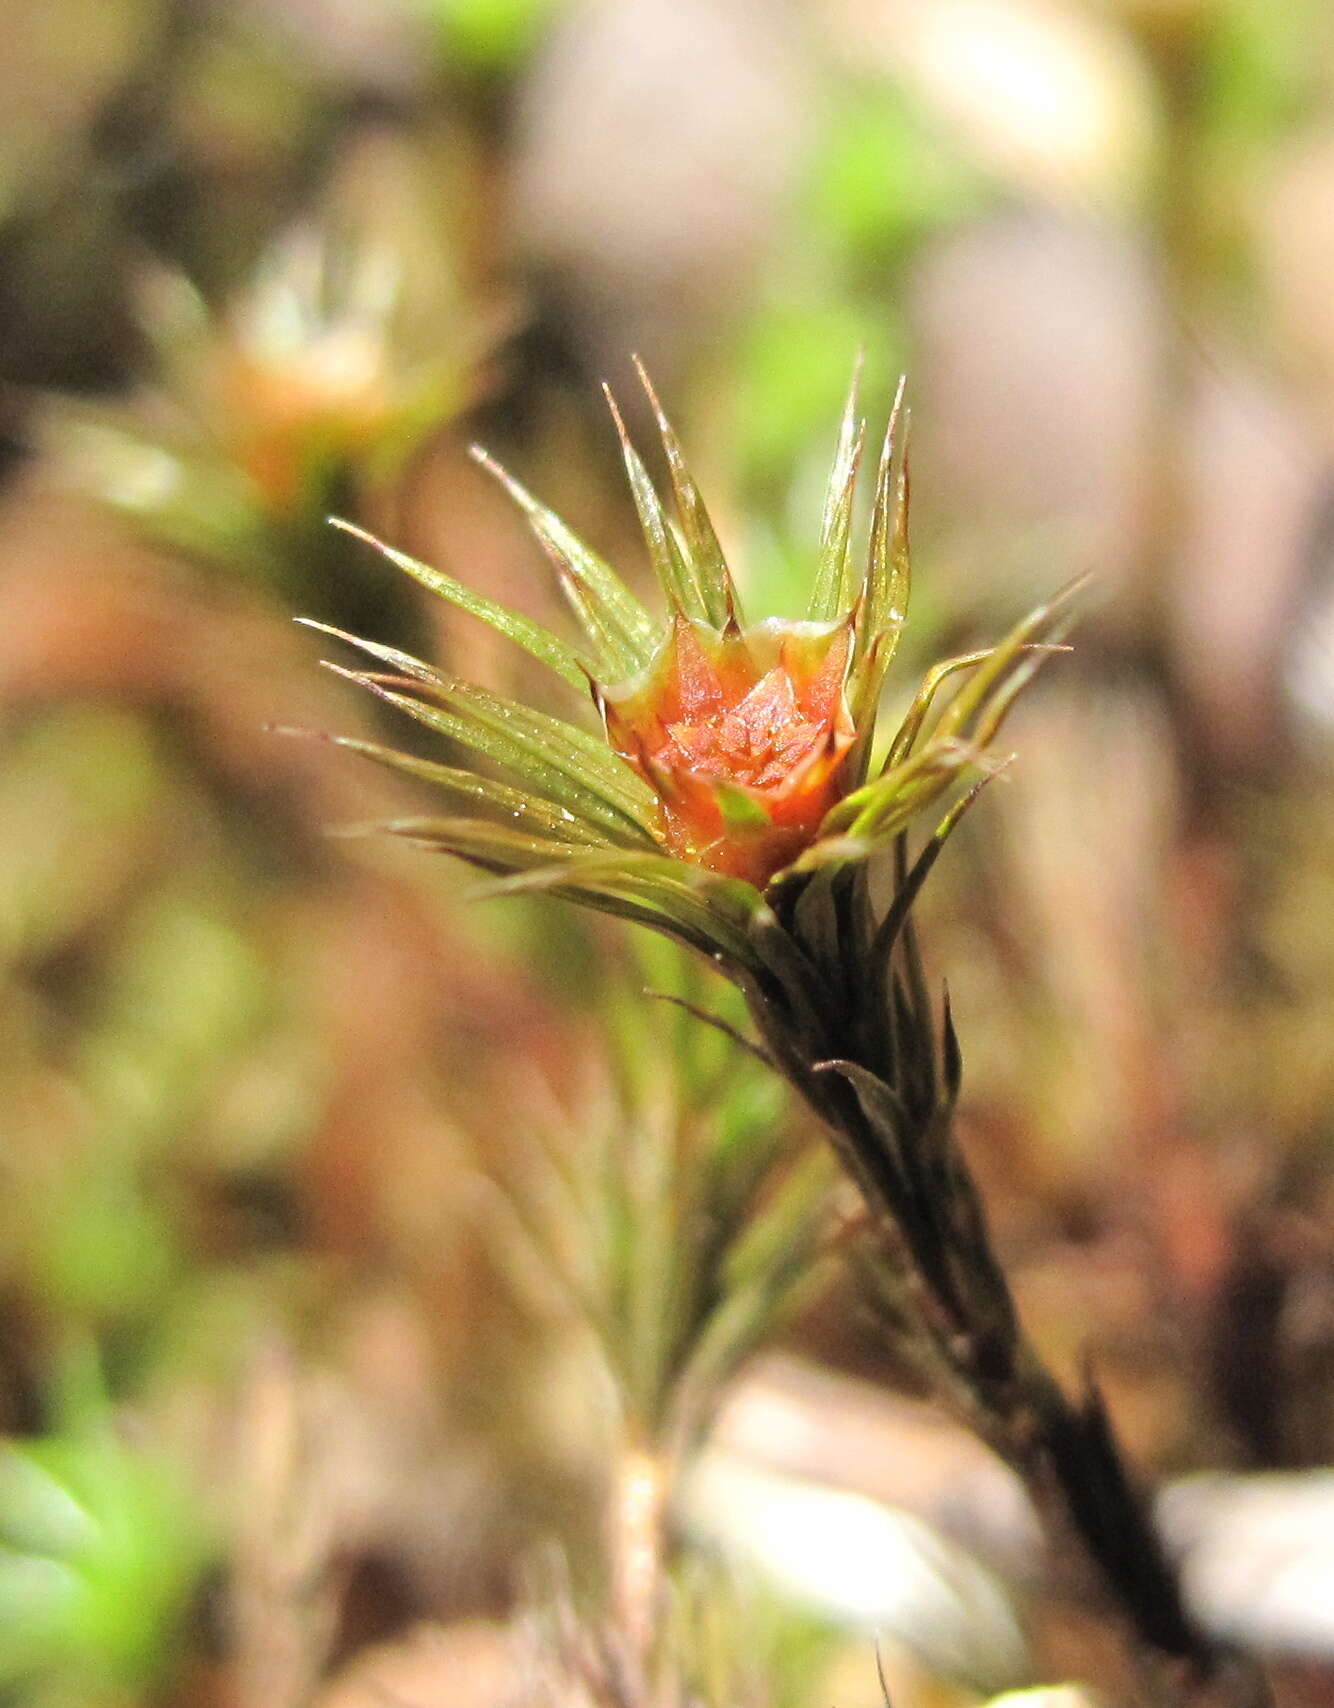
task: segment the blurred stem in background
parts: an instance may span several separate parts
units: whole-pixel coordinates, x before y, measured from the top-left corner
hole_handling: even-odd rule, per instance
[[[216,312],[181,271],[142,258],[136,272],[134,300],[139,330],[154,364],[152,383],[124,400],[52,396],[40,401],[32,433],[57,486],[108,505],[151,543],[227,575],[260,580],[285,603],[348,621],[371,601],[345,539],[324,525],[329,513],[374,513],[396,502],[406,470],[430,437],[474,404],[487,383],[483,366],[510,311],[498,295],[483,307],[468,288],[435,201],[438,190],[427,163],[395,132],[370,128],[343,151],[316,207],[267,244],[247,280]]]
[[[542,1280],[533,1304],[549,1310],[552,1299],[587,1335],[600,1369],[610,1436],[605,1482],[603,1617],[592,1622],[593,1659],[568,1658],[609,1701],[675,1701],[702,1658],[682,1652],[671,1604],[716,1592],[683,1568],[679,1490],[730,1381],[822,1282],[834,1171],[826,1152],[785,1117],[783,1092],[761,1061],[722,1030],[745,1018],[739,1001],[708,1024],[699,1006],[710,993],[702,969],[674,946],[650,941],[634,943],[619,969],[607,974],[596,1014],[612,1047],[606,1079],[559,1114],[553,1102],[546,1118],[521,1122],[512,1138],[487,1137],[483,1165],[504,1190],[494,1231],[516,1285]],[[740,1645],[716,1662],[741,1665],[745,1645]]]

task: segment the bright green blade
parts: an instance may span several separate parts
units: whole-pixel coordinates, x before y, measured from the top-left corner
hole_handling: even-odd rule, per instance
[[[706,506],[691,474],[681,446],[642,362],[635,356],[633,362],[656,419],[668,465],[682,535],[705,610],[706,619],[715,629],[721,629],[731,620],[740,623],[740,607],[733,580]]]
[[[495,727],[523,733],[527,739],[548,745],[554,753],[577,757],[583,770],[599,781],[607,795],[617,800],[630,814],[646,822],[654,809],[655,798],[651,789],[620,757],[609,749],[602,737],[473,684],[449,677],[401,650],[374,642],[311,619],[296,619],[302,625],[341,640],[394,669],[428,691],[434,699],[458,701]]]
[[[969,721],[981,712],[996,686],[1015,668],[1019,682],[1003,703],[1007,706],[1052,650],[1052,638],[1059,622],[1068,617],[1071,605],[1088,584],[1089,577],[1083,575],[1066,584],[1052,599],[1037,607],[998,644],[940,716],[931,735],[947,738],[965,733]]]
[[[601,732],[596,734],[467,682],[449,681],[444,694],[457,705],[498,730],[514,732],[535,745],[542,746],[563,763],[568,755],[585,778],[636,822],[647,825],[656,813],[657,801],[654,792],[606,742]]]
[[[601,673],[610,681],[622,680],[646,666],[661,639],[658,626],[607,563],[579,540],[567,526],[480,448],[472,448],[473,458],[502,484],[526,514],[531,528],[554,566],[562,588],[600,655]]]
[[[467,806],[491,808],[498,814],[528,828],[537,834],[584,844],[602,842],[602,834],[584,823],[569,810],[497,780],[357,738],[323,735],[314,731],[292,731],[319,739],[364,757],[384,767],[435,786]]]
[[[812,621],[832,621],[844,614],[851,602],[848,589],[850,536],[856,480],[865,438],[865,425],[857,418],[862,363],[859,355],[840,429],[839,441],[827,491],[816,574],[808,614]]]
[[[739,887],[723,881],[723,894],[715,900],[689,876],[683,879],[678,863],[657,855],[597,851],[468,818],[422,819],[388,821],[363,828],[392,834],[429,850],[451,854],[496,876],[481,893],[493,897],[516,894],[550,894],[656,928],[712,958],[720,957],[753,970],[756,958],[745,934],[745,916],[732,892]],[[752,907],[762,906],[758,892],[750,891]]]
[[[547,665],[576,689],[584,690],[590,673],[575,650],[541,625],[470,589],[449,575],[391,547],[358,525],[338,517],[329,517],[331,525],[371,546],[430,591],[492,627]]]
[[[1054,653],[1069,650],[1062,643],[1076,619],[1074,613],[1067,612],[1063,620],[1049,626],[1043,640],[1023,646],[1014,666],[980,708],[974,725],[967,738],[977,745],[985,747],[994,740],[1010,709],[1036,673]]]
[[[354,829],[359,833],[389,834],[433,851],[451,853],[496,872],[523,873],[532,870],[546,870],[588,851],[585,845],[566,842],[467,817],[438,817],[420,816],[378,821]]]
[[[692,564],[688,563],[668,523],[660,501],[644,466],[633,446],[610,388],[604,385],[603,389],[620,442],[624,464],[653,569],[669,605],[696,620],[708,621],[708,608]]]
[[[867,567],[853,668],[860,672],[855,722],[870,708],[893,657],[906,618],[910,585],[908,530],[909,477],[907,440],[909,420],[902,408],[905,380],[900,378],[881,453],[871,525]]]
[[[355,635],[332,625],[311,618],[297,617],[294,621],[299,625],[338,640],[389,666],[415,681],[435,687],[445,686],[448,680],[434,667],[399,649]]]
[[[974,668],[990,658],[994,649],[988,648],[942,660],[927,672],[894,738],[884,764],[884,769],[889,770],[906,758],[913,748],[936,695],[949,677],[963,670]]]
[[[840,801],[826,816],[812,853],[819,849],[819,840],[843,832],[857,838],[882,834],[888,822],[900,823],[934,799],[949,782],[979,758],[978,748],[961,740],[939,741],[934,740]]]
[[[655,909],[679,925],[709,939],[715,948],[742,964],[754,964],[756,956],[746,929],[756,910],[764,906],[759,892],[735,880],[719,879],[661,855],[581,853],[561,865],[517,875],[493,886],[487,893],[508,894],[556,890],[574,885],[587,894],[612,895]]]
[[[648,829],[656,812],[656,798],[650,788],[598,738],[581,729],[472,684],[456,682],[430,695],[448,711],[466,718],[501,741],[513,741],[560,770],[580,786],[604,802],[652,846],[657,847]]]
[[[1004,768],[1003,764],[985,774],[952,804],[896,889],[892,902],[876,930],[868,964],[880,970],[880,976],[887,976],[889,959],[914,903],[951,834],[988,785]]]
[[[413,684],[330,665],[335,672],[367,688],[429,728],[494,760],[547,800],[564,807],[605,838],[625,847],[657,847],[646,819],[639,816],[620,791],[609,792],[597,776],[591,774],[572,738],[582,733],[534,713],[522,718],[509,716],[510,704],[480,690],[432,689],[432,701],[399,690]]]

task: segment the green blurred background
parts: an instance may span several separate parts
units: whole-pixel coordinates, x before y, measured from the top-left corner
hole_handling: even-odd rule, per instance
[[[465,875],[407,851],[326,831],[413,806],[410,787],[277,726],[384,736],[291,618],[299,613],[421,649],[513,691],[515,658],[323,520],[334,510],[528,613],[557,620],[540,553],[466,448],[479,440],[633,577],[643,570],[597,381],[610,380],[643,430],[628,358],[643,355],[675,417],[755,610],[797,609],[843,394],[859,346],[874,414],[906,368],[914,417],[915,607],[896,693],[935,655],[992,634],[1077,571],[1096,571],[1095,608],[1013,727],[1021,761],[963,831],[924,915],[932,969],[947,973],[968,1061],[966,1136],[1035,1335],[1064,1372],[1091,1354],[1132,1453],[1155,1480],[1214,1468],[1281,1503],[1212,1555],[1211,1618],[1278,1656],[1292,1701],[1332,1701],[1334,1552],[1274,1538],[1318,1497],[1334,1438],[1334,12],[1316,0],[5,0],[0,103],[0,1432],[0,1699],[39,1708],[540,1701],[513,1681],[513,1626],[540,1538],[595,1553],[602,1415],[566,1311],[507,1254],[489,1191],[535,1191],[519,1136],[559,1107],[573,1147],[607,1115],[600,1013],[627,951],[544,904],[474,902]],[[886,1404],[904,1385],[835,1268],[750,1394],[789,1406],[816,1444],[866,1412],[854,1446],[795,1447],[723,1417],[733,1454],[894,1503],[950,1483],[959,1441]],[[876,1703],[868,1648],[775,1639],[768,1701]],[[1050,1583],[1025,1586],[1034,1677],[1080,1671],[1089,1632]],[[900,1655],[892,1679],[922,1702],[975,1700],[977,1669]]]

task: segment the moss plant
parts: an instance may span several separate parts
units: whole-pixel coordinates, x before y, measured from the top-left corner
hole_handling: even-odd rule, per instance
[[[906,423],[899,392],[876,471],[868,547],[860,562],[853,550],[853,498],[865,440],[855,383],[841,427],[808,607],[802,618],[747,625],[714,530],[674,434],[645,379],[662,436],[675,510],[669,516],[617,417],[629,482],[669,615],[656,621],[613,571],[529,494],[501,474],[533,526],[584,633],[576,646],[437,571],[388,550],[417,581],[498,628],[598,707],[601,731],[564,722],[449,676],[387,646],[341,634],[382,668],[342,673],[513,780],[349,741],[346,745],[440,787],[448,813],[387,823],[386,832],[459,857],[492,875],[494,893],[543,892],[647,925],[706,955],[743,993],[765,1057],[814,1111],[866,1204],[875,1294],[888,1334],[931,1378],[937,1395],[1021,1476],[1056,1540],[1071,1549],[1134,1638],[1153,1690],[1193,1701],[1263,1702],[1265,1687],[1250,1665],[1218,1651],[1192,1621],[1091,1378],[1073,1398],[1049,1374],[1023,1330],[953,1125],[962,1056],[948,1005],[933,1001],[914,936],[912,906],[954,826],[1000,763],[993,747],[1009,708],[1066,630],[1076,588],[1068,588],[1020,622],[997,645],[937,664],[887,738],[876,728],[882,688],[906,616],[909,579]],[[908,835],[926,817],[929,832],[914,853]]]

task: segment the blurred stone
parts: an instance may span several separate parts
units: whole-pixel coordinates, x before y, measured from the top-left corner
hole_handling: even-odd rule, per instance
[[[1329,538],[1334,521],[1334,505],[1327,494],[1318,526],[1312,571],[1288,635],[1283,666],[1283,685],[1288,703],[1298,720],[1328,753],[1334,734],[1334,542]]]
[[[1214,1635],[1250,1647],[1313,1658],[1334,1656],[1334,1470],[1238,1477],[1219,1474],[1195,1477],[1174,1484],[1160,1496],[1155,1511],[1171,1546],[1184,1557],[1183,1575],[1188,1598]]]
[[[919,1614],[901,1634],[910,1644],[926,1634],[942,1646],[930,1652],[933,1665],[958,1675],[965,1649],[946,1654],[952,1636],[985,1646],[966,1653],[999,1664],[1000,1650],[986,1651],[983,1631],[1000,1632],[987,1590],[967,1627],[954,1623],[969,1584],[992,1583],[979,1559],[998,1566],[1008,1582],[1038,1583],[1045,1546],[1035,1517],[1018,1482],[976,1440],[926,1407],[792,1361],[771,1359],[738,1384],[722,1413],[688,1507],[695,1522],[782,1580],[804,1600],[818,1595],[826,1608],[850,1585],[841,1613],[853,1625],[868,1610],[867,1596],[883,1597],[875,1617],[892,1633],[921,1584],[906,1564],[896,1573],[858,1568],[857,1548],[899,1550],[907,1560],[923,1535],[932,1536],[938,1570],[932,1604],[943,1623],[927,1634]],[[1169,1546],[1180,1560],[1191,1611],[1213,1635],[1247,1648],[1314,1660],[1334,1659],[1334,1469],[1288,1474],[1204,1473],[1169,1483],[1156,1498],[1155,1515]],[[963,1576],[950,1578],[948,1561],[964,1561]],[[856,1505],[844,1509],[837,1498],[856,1490]],[[847,1518],[842,1541],[830,1541]]]
[[[1327,121],[1301,133],[1274,154],[1266,170],[1255,177],[1251,202],[1256,257],[1269,294],[1268,306],[1276,331],[1300,369],[1303,391],[1320,412],[1327,427],[1334,427],[1334,306],[1328,286],[1334,267],[1334,125]]]
[[[919,331],[917,472],[930,509],[970,521],[952,524],[949,556],[961,573],[1030,597],[1075,573],[1091,569],[1112,598],[1099,623],[1129,632],[1162,621],[1207,748],[1228,764],[1254,761],[1272,739],[1279,652],[1321,490],[1322,470],[1317,445],[1290,404],[1224,353],[1192,351],[1180,392],[1171,371],[1172,341],[1195,338],[1164,320],[1159,288],[1145,257],[1111,231],[1051,218],[1009,216],[955,235],[924,255],[914,284],[914,311]]]
[[[1121,204],[1142,184],[1148,168],[1153,130],[1152,92],[1146,72],[1123,33],[1091,9],[1058,4],[1048,0],[828,0],[835,38],[861,75],[869,63],[903,80],[948,127],[953,137],[1011,186],[1054,202],[1077,206]]]
[[[988,1693],[1018,1684],[1031,1675],[1028,1650],[1017,1612],[1002,1584],[971,1554],[915,1515],[827,1485],[758,1469],[733,1455],[711,1448],[690,1471],[685,1493],[687,1523],[731,1558],[758,1572],[794,1604],[842,1627],[886,1634],[913,1649],[930,1671]]]
[[[516,245],[584,303],[579,329],[594,365],[615,381],[628,369],[628,352],[638,349],[666,387],[684,345],[717,315],[746,300],[771,245],[802,154],[811,100],[796,30],[786,9],[751,0],[594,0],[571,10],[553,33],[526,90],[519,117],[515,193]]]
[[[165,7],[157,0],[5,0],[5,51],[0,67],[0,220],[9,218],[20,201],[47,187],[48,173],[78,172],[84,165],[82,137],[118,84],[149,53]]]
[[[1282,351],[1300,375],[1303,406],[1320,421],[1324,448],[1334,436],[1334,311],[1328,287],[1334,256],[1334,127],[1324,119],[1280,147],[1254,181],[1251,208],[1257,259],[1268,290],[1268,306]],[[1283,667],[1283,686],[1293,711],[1325,741],[1334,727],[1334,576],[1331,572],[1331,502],[1327,475],[1318,508],[1311,518],[1306,550],[1309,562],[1291,567],[1303,570],[1309,584],[1294,601]]]
[[[733,1390],[715,1425],[714,1438],[721,1449],[777,1472],[855,1491],[913,1512],[1008,1572],[1023,1570],[1038,1546],[1038,1535],[1025,1494],[1017,1480],[978,1442],[940,1417],[933,1408],[799,1362],[775,1357],[761,1360]]]
[[[345,1670],[337,1682],[317,1699],[317,1708],[385,1708],[385,1704],[411,1704],[413,1708],[506,1708],[514,1700],[515,1668],[509,1639],[501,1628],[479,1621],[443,1627],[420,1627],[398,1641],[366,1651]]]
[[[1254,375],[1219,363],[1200,373],[1185,426],[1181,535],[1166,611],[1178,673],[1195,707],[1197,727],[1213,757],[1231,765],[1252,763],[1263,756],[1275,737],[1276,677],[1326,476],[1318,445],[1289,400]]]
[[[925,251],[912,284],[912,310],[917,332],[915,482],[927,496],[925,512],[973,518],[968,570],[997,579],[1007,557],[1022,559],[1025,592],[1045,589],[1086,568],[1123,591],[1137,553],[1140,497],[1149,479],[1156,371],[1161,349],[1152,281],[1142,254],[1111,230],[1049,216],[1009,216],[966,229]]]
[[[362,0],[239,0],[236,11],[283,39],[311,67],[354,87],[394,95],[409,94],[420,87],[430,67],[430,33],[426,8],[403,0],[369,6]]]
[[[1170,725],[1152,695],[1125,689],[1092,696],[1079,659],[1054,665],[1041,700],[1022,709],[1017,746],[1024,757],[1009,786],[993,791],[994,847],[1010,923],[1032,956],[1032,977],[1043,993],[1046,1019],[1036,1034],[1014,1014],[1014,993],[1005,980],[986,986],[983,966],[961,968],[960,998],[987,1015],[992,1040],[978,1052],[972,1085],[982,1108],[1016,1102],[1026,1109],[1028,1189],[1070,1200],[1082,1193],[1116,1195],[1176,1124],[1175,1099],[1158,1040],[1156,1013],[1146,997],[1160,943],[1171,935],[1161,899],[1164,871],[1181,800]],[[1084,1337],[1079,1308],[1063,1281],[1054,1283],[1052,1321],[1072,1354]]]

